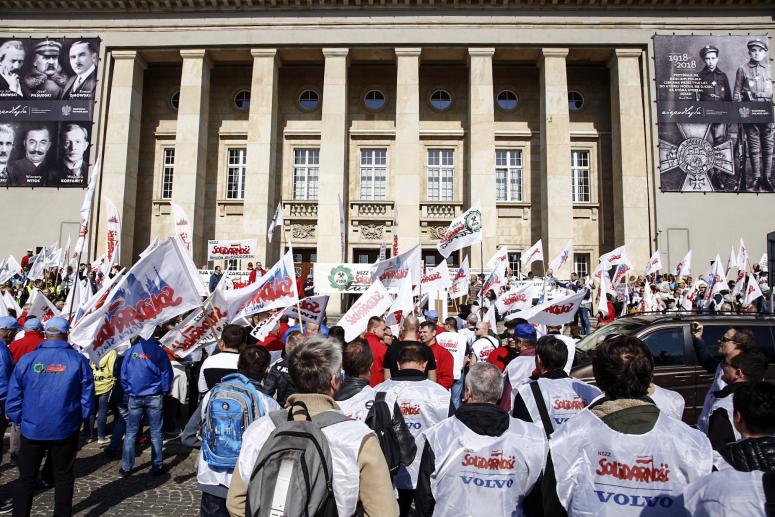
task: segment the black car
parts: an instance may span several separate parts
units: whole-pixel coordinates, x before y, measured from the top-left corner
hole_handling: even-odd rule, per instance
[[[590,353],[610,335],[634,335],[644,341],[651,351],[655,360],[654,383],[664,388],[679,392],[684,398],[686,403],[683,419],[688,424],[695,425],[703,406],[703,401],[715,375],[706,371],[698,362],[691,333],[691,323],[695,321],[704,326],[702,339],[709,351],[714,352],[722,335],[730,327],[751,329],[759,348],[768,358],[770,363],[766,380],[775,382],[775,315],[723,315],[675,313],[671,314],[648,314],[620,318],[592,333],[577,344],[577,353],[571,375],[594,384]]]

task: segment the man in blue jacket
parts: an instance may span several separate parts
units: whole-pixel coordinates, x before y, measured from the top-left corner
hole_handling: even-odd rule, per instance
[[[73,471],[78,444],[79,428],[90,416],[94,389],[93,375],[87,359],[67,343],[68,321],[62,317],[53,317],[44,324],[45,341],[34,351],[27,354],[19,360],[10,380],[5,408],[8,418],[21,428],[21,442],[18,460],[20,473],[18,486],[15,491],[14,516],[25,516],[30,514],[35,484],[43,457],[46,451],[51,458],[55,482],[54,515],[71,515],[75,476]]]
[[[126,432],[124,438],[122,465],[118,473],[125,477],[132,471],[135,455],[135,443],[142,416],[147,413],[150,431],[152,450],[152,475],[160,475],[164,472],[162,454],[163,397],[170,392],[173,376],[171,364],[158,339],[154,337],[147,340],[141,339],[129,349],[124,358],[120,381],[125,394],[128,398],[128,415]]]
[[[8,385],[14,366],[13,358],[7,344],[13,341],[19,327],[16,319],[10,316],[0,317],[0,436],[4,436],[8,422],[5,413],[5,402],[8,389]],[[4,451],[2,440],[0,440],[0,464],[2,464],[2,459]]]

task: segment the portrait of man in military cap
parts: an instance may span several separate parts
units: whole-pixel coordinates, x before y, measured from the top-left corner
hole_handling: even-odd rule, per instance
[[[46,98],[59,99],[69,78],[63,73],[59,58],[62,47],[60,42],[49,40],[44,40],[35,45],[34,50],[33,68],[23,80],[31,98]]]
[[[747,43],[749,59],[742,65],[737,70],[732,97],[735,102],[761,102],[772,103],[773,96],[770,66],[768,56],[768,46],[766,38],[754,38]],[[743,124],[744,135],[753,183],[753,190],[773,192],[772,162],[775,143],[775,122],[754,124]],[[741,184],[741,190],[746,190],[747,186]]]

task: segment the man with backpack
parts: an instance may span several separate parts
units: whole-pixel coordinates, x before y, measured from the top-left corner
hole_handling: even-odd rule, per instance
[[[365,422],[377,435],[392,477],[396,475],[400,466],[409,466],[414,459],[416,451],[415,439],[408,429],[397,402],[390,408],[385,401],[385,392],[378,392],[369,385],[373,356],[368,344],[363,338],[358,338],[346,345],[343,355],[343,369],[346,376],[334,398],[346,416]]]
[[[206,358],[201,366],[198,381],[198,389],[200,394],[204,394],[222,379],[226,375],[238,372],[237,364],[240,351],[245,345],[245,332],[243,328],[237,325],[229,324],[224,327],[218,345],[218,352]]]
[[[200,405],[187,424],[181,439],[183,445],[202,449],[198,460],[197,481],[202,493],[200,508],[200,517],[228,517],[226,498],[232,475],[241,448],[243,432],[254,421],[272,411],[279,410],[280,406],[272,399],[259,392],[256,386],[265,376],[269,365],[270,353],[262,347],[244,347],[239,356],[237,373],[228,374],[205,395]]]
[[[352,516],[360,503],[365,515],[395,516],[398,512],[387,466],[376,436],[364,423],[344,417],[332,397],[339,387],[342,358],[341,346],[337,340],[311,336],[288,353],[289,373],[298,391],[287,400],[288,410],[270,413],[251,424],[243,435],[242,446],[228,492],[227,507],[233,517],[268,515]]]

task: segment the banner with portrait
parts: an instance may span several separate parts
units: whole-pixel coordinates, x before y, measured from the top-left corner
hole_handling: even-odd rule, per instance
[[[661,190],[667,192],[773,192],[773,150],[775,127],[773,123],[772,86],[769,62],[769,40],[767,36],[681,36],[655,35],[654,52],[656,81],[660,184]]]
[[[0,187],[85,187],[87,183],[94,102],[97,85],[100,40],[96,38],[24,38],[0,38]]]

